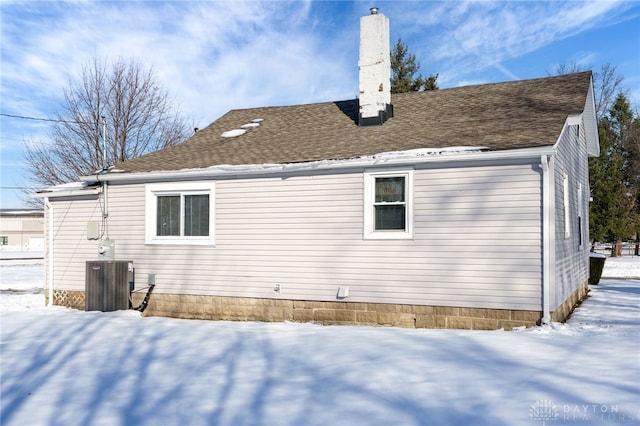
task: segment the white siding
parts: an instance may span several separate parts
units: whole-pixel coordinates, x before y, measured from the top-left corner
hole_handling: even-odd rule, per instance
[[[589,243],[588,225],[589,227],[588,210],[589,189],[587,150],[584,131],[584,126],[573,125],[565,127],[557,145],[557,152],[554,169],[555,181],[554,189],[555,193],[555,283],[551,309],[553,310],[562,304],[588,278],[589,261],[588,257]],[[568,185],[569,191],[566,195],[568,206],[564,205],[565,194],[563,178],[565,174],[568,178]],[[582,210],[580,213],[582,225],[580,230],[578,224],[579,206]],[[582,207],[579,202],[579,188],[582,188]],[[570,229],[569,237],[565,239],[565,230]],[[565,208],[567,213],[569,223],[565,223]]]
[[[54,212],[47,210],[46,227],[49,222],[48,215],[53,213],[53,236],[54,240],[53,257],[53,290],[66,290],[85,291],[85,261],[90,260],[96,260],[98,251],[98,241],[87,239],[87,222],[92,221],[100,221],[102,216],[100,204],[96,196],[72,200],[52,199],[51,204]],[[48,272],[49,258],[50,254],[48,246],[45,255],[45,267]],[[47,228],[47,241],[49,230]]]
[[[424,168],[415,171],[414,207],[415,235],[413,240],[363,240],[363,172],[225,180],[216,181],[216,247],[144,245],[144,185],[110,185],[109,190],[109,238],[116,241],[116,258],[135,261],[137,286],[145,285],[148,273],[156,273],[156,292],[335,301],[339,286],[350,286],[350,296],[346,301],[540,310],[541,266],[540,173],[534,164],[502,166]],[[84,289],[84,260],[95,258],[95,242],[88,244],[82,233],[89,215],[99,214],[95,200],[92,205],[84,202],[63,213],[58,201],[54,203],[60,239],[66,240],[56,244],[57,270],[67,279],[57,282],[69,289]],[[279,295],[272,290],[277,283],[282,288]]]

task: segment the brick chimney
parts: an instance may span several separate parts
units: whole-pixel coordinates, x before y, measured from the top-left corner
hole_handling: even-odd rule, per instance
[[[359,126],[380,125],[393,116],[393,108],[391,104],[390,79],[391,75],[390,64],[390,43],[389,20],[374,7],[370,9],[371,14],[360,18],[359,84]]]

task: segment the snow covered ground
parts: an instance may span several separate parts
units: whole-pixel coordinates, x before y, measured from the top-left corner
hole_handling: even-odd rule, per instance
[[[133,311],[103,313],[44,306],[42,260],[0,260],[0,424],[5,425],[545,425],[639,425],[640,417],[640,257],[608,258],[603,275],[610,278],[592,287],[591,296],[575,312],[568,323],[513,331],[464,331],[335,326],[291,323],[242,323],[146,318]]]

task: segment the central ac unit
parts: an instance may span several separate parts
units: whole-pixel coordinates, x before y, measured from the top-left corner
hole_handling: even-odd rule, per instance
[[[130,261],[86,261],[86,268],[85,299],[85,311],[106,311],[125,310],[129,308],[130,282],[133,282],[133,263]]]

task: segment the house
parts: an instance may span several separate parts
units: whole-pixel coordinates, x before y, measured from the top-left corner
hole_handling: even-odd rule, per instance
[[[509,328],[564,320],[588,290],[588,157],[599,155],[591,72],[544,78],[393,95],[389,91],[389,19],[376,11],[361,19],[360,99],[303,105],[232,110],[181,144],[122,163],[106,171],[85,177],[79,185],[59,191],[44,191],[47,223],[46,283],[49,302],[83,309],[86,261],[98,259],[98,247],[109,246],[113,258],[134,262],[137,289],[156,279],[146,315],[228,320],[313,321],[324,324],[354,324],[485,329]]]
[[[19,247],[22,249],[41,250],[43,246],[44,226],[44,212],[40,209],[0,209],[0,246],[6,246]]]

